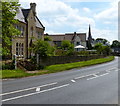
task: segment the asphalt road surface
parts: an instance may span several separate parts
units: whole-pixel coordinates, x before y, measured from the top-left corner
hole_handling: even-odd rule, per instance
[[[74,69],[67,71],[56,73],[43,75],[31,77],[16,79],[3,80],[2,84],[2,88],[3,92],[0,96],[2,96],[2,103],[5,104],[118,104],[118,72],[120,71],[118,66],[119,62],[118,61],[118,57],[116,57],[114,61],[102,64],[87,67]]]

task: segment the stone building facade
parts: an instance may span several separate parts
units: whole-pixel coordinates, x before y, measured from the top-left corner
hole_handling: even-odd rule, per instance
[[[34,3],[30,3],[30,9],[22,9],[20,6],[17,12],[17,16],[16,14],[15,19],[17,19],[19,21],[18,24],[15,25],[15,26],[21,33],[20,35],[16,35],[16,36],[12,38],[12,56],[16,54],[18,56],[16,57],[27,59],[25,58],[30,58],[32,54],[32,53],[29,49],[32,45],[32,43],[38,39],[44,39],[44,32],[45,28],[42,24],[38,18],[36,14],[36,4]]]

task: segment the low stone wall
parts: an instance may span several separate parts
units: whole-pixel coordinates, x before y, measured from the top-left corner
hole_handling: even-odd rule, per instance
[[[40,64],[45,66],[58,64],[62,64],[76,62],[84,61],[88,60],[102,58],[106,56],[100,55],[93,55],[91,56],[53,56],[42,59],[38,59],[41,60],[39,62]]]

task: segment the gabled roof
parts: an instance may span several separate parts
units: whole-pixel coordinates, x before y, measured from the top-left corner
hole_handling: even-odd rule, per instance
[[[15,19],[17,19],[22,22],[27,23],[27,18],[31,9],[22,9],[20,6],[15,17]],[[45,28],[36,15],[35,18],[36,27],[44,29]]]
[[[43,25],[37,16],[35,16],[36,23],[36,27],[43,28],[44,30],[44,26]]]
[[[17,11],[17,13],[14,19],[18,19],[20,21],[25,23],[25,18],[22,11],[20,7],[19,7]]]
[[[77,36],[79,36],[81,40],[81,41],[86,42],[86,33],[77,33]]]
[[[65,40],[65,36],[62,34],[60,35],[46,35],[44,36],[48,36],[54,41],[61,41]]]
[[[30,11],[30,9],[22,9],[23,14],[25,18],[27,18]]]
[[[65,34],[65,40],[67,40],[72,41],[74,38],[74,34]]]
[[[82,42],[86,42],[86,33],[75,33],[77,34],[71,33],[65,33],[67,34],[63,34],[49,35],[44,35],[47,36],[51,37],[53,41],[61,41],[66,40],[73,41],[75,38],[75,36],[81,37],[80,38]]]

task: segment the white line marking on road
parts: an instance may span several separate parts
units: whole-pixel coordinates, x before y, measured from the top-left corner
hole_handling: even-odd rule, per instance
[[[93,77],[91,78],[86,79],[89,80],[97,78],[98,77]]]
[[[104,76],[110,73],[106,73],[101,75],[98,77]]]
[[[75,80],[71,80],[73,82],[77,82]]]
[[[39,92],[40,90],[40,88],[36,88],[36,92]]]
[[[87,75],[74,78],[75,79],[80,79],[86,77],[97,74],[100,72],[98,72],[91,74]]]
[[[24,97],[30,96],[41,93],[53,90],[57,89],[68,86],[71,84],[66,84],[61,86],[60,86],[49,89],[38,92],[32,93],[25,95],[15,97],[2,100],[2,102],[8,101],[21,98]]]
[[[54,85],[58,83],[56,82],[54,83],[52,83],[43,85],[36,87],[34,87],[26,89],[19,90],[6,93],[0,94],[0,96],[11,94],[20,92],[29,90],[38,88],[47,86],[52,85]]]
[[[104,76],[110,73],[106,73],[98,76],[97,74],[95,77],[89,78],[86,80],[91,80],[99,77]]]
[[[98,77],[98,75],[94,74],[92,74],[96,77]]]
[[[117,67],[112,67],[114,68],[107,69],[106,72],[111,72],[112,70],[115,71],[112,69],[117,69]]]

